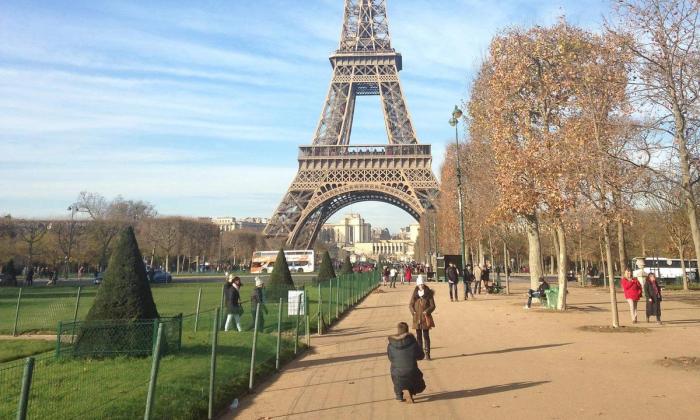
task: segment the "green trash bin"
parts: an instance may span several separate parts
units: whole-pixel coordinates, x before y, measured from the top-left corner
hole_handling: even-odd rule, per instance
[[[555,287],[548,289],[545,291],[546,299],[546,308],[549,309],[556,309],[557,305],[559,290],[559,288],[553,288]]]

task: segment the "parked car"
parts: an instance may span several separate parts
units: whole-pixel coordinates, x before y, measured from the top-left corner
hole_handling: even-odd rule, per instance
[[[172,277],[170,273],[160,270],[155,270],[153,273],[152,279],[152,283],[171,283],[172,281]]]

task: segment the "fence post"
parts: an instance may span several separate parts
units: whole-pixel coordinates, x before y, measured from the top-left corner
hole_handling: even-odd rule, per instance
[[[74,312],[73,322],[75,323],[77,320],[78,313],[80,300],[81,296],[81,286],[78,286],[77,294],[76,298],[76,302]]]
[[[219,320],[219,325],[221,329],[223,326],[223,322],[224,310],[223,310],[225,302],[225,286],[226,285],[222,286],[221,295],[221,299],[219,312],[222,319]]]
[[[157,337],[152,357],[152,365],[148,390],[144,420],[150,420],[153,410],[156,389],[156,385],[160,361],[161,355],[161,347],[163,331],[163,323],[158,323]]]
[[[340,314],[340,308],[339,310],[340,300],[340,282],[339,278],[336,278],[336,319],[338,319]]]
[[[318,322],[317,331],[317,335],[322,335],[323,314],[322,311],[322,282],[318,282],[318,291],[319,293],[317,311],[317,324]]]
[[[213,414],[215,391],[215,382],[216,360],[216,354],[218,342],[219,322],[219,308],[215,308],[215,315],[212,321],[212,343],[210,367],[209,390],[208,413],[208,419],[210,420],[213,418]]]
[[[16,309],[15,318],[13,329],[13,336],[17,336],[17,327],[19,315],[21,300],[22,292],[23,288],[20,287],[18,293]]]
[[[281,335],[281,324],[282,312],[283,298],[281,297],[279,298],[278,317],[277,333],[276,354],[275,368],[278,372],[280,365],[280,357]],[[297,319],[299,315],[297,311]]]
[[[328,324],[330,325],[332,322],[332,306],[333,288],[332,286],[333,280],[332,278],[328,280],[329,282],[329,300],[328,304],[329,306],[328,308],[329,320]]]
[[[195,314],[194,327],[194,332],[197,332],[198,325],[200,312],[200,306],[201,300],[202,288],[199,288],[197,301]]]
[[[16,420],[25,420],[26,418],[32,379],[35,361],[34,357],[28,357],[24,360],[26,360],[23,372],[20,398],[19,400]]]
[[[249,390],[252,390],[254,383],[254,377],[255,359],[256,351],[257,337],[259,317],[260,307],[260,303],[257,303],[255,313],[255,322],[254,326],[252,346],[251,355],[250,372],[249,381]]]
[[[56,339],[56,343],[55,356],[57,359],[60,355],[61,349],[61,339],[63,332],[63,330],[62,321],[58,321]],[[75,328],[75,323],[73,323],[73,331]]]
[[[296,355],[298,351],[299,331],[299,320],[300,316],[301,300],[298,300],[297,305],[297,311],[296,324],[295,335],[294,350],[294,354]]]
[[[309,311],[308,298],[307,293],[304,286],[304,295],[305,317],[305,323],[306,343],[309,348],[310,346],[310,320]]]

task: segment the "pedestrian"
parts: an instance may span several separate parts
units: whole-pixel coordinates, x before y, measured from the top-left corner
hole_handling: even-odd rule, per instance
[[[399,274],[401,283],[403,286],[405,283],[405,275],[406,271],[405,266],[401,265]]]
[[[637,323],[637,309],[638,303],[643,293],[641,284],[636,278],[632,277],[632,271],[627,267],[621,280],[621,285],[624,291],[625,298],[629,304],[632,323]]]
[[[26,286],[32,286],[33,284],[34,272],[34,268],[30,266],[31,267],[28,267],[25,279],[25,282]]]
[[[406,282],[410,285],[412,278],[412,268],[409,266],[408,265],[405,271],[405,278]]]
[[[490,275],[491,267],[489,262],[487,261],[483,266],[481,272],[481,283],[483,283],[483,287],[486,289],[487,293],[491,293],[490,279]]]
[[[539,285],[537,290],[528,289],[528,298],[527,303],[523,309],[531,309],[532,298],[540,298],[541,301],[546,299],[546,290],[549,290],[550,286],[544,277],[539,277]]]
[[[475,278],[474,285],[473,294],[481,294],[481,276],[483,268],[482,264],[478,264],[474,271],[474,274]]]
[[[474,275],[472,269],[472,265],[468,264],[465,269],[463,274],[464,292],[464,301],[468,300],[468,295],[471,295],[472,298],[475,298],[471,288],[471,283],[474,282]]]
[[[262,331],[265,325],[264,321],[264,317],[268,312],[264,302],[264,295],[263,290],[264,284],[262,278],[255,276],[255,287],[251,295],[251,310],[255,310],[257,311],[258,322],[258,331]],[[255,325],[255,312],[253,315],[253,325]],[[260,307],[258,312],[256,308],[259,303]]]
[[[450,301],[455,301],[459,300],[458,297],[457,285],[458,285],[459,274],[457,269],[454,263],[450,263],[446,271],[446,275],[448,282]],[[454,300],[453,297],[453,291],[454,293]]]
[[[425,355],[421,347],[414,336],[410,333],[408,324],[404,322],[400,322],[397,327],[397,334],[388,337],[387,355],[391,364],[390,371],[391,376],[397,401],[404,401],[403,394],[404,390],[408,391],[408,401],[412,404],[414,401],[413,396],[424,391],[426,387],[422,373],[418,367],[417,361],[424,359]]]
[[[397,270],[395,266],[392,266],[391,270],[390,271],[390,277],[391,279],[390,284],[390,288],[396,288],[397,274]]]
[[[424,280],[422,276],[418,276],[416,282],[416,286],[412,294],[411,299],[409,304],[409,308],[413,317],[413,327],[416,331],[416,337],[419,344],[424,350],[426,359],[430,361],[430,341],[429,330],[435,326],[432,314],[436,307],[434,297],[434,292],[428,286],[424,284]]]
[[[235,322],[236,329],[240,332],[242,330],[240,322],[241,315],[243,314],[243,308],[240,302],[240,294],[241,280],[238,276],[228,275],[227,281],[224,287],[224,292],[227,310],[227,316],[225,324],[225,331],[229,331],[232,327],[231,323]]]
[[[657,324],[661,325],[661,303],[662,299],[661,290],[654,273],[648,273],[644,286],[644,293],[646,300],[646,317],[648,323],[651,316],[656,316]]]
[[[387,286],[389,278],[389,270],[387,266],[383,266],[382,276],[383,282],[383,286]]]

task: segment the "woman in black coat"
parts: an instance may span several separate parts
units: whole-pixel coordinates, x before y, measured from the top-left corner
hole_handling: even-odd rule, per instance
[[[651,316],[656,316],[657,323],[661,325],[661,302],[662,300],[661,289],[656,279],[655,274],[649,273],[644,284],[644,293],[646,300],[646,317],[648,323]]]
[[[426,386],[423,379],[423,375],[417,364],[417,360],[422,360],[424,357],[424,352],[414,336],[409,332],[407,323],[402,322],[398,324],[398,334],[388,338],[389,342],[387,349],[388,357],[391,363],[391,367],[390,371],[396,397],[397,401],[404,401],[403,396],[403,391],[407,390],[409,394],[409,401],[413,403],[413,396],[424,391]]]

